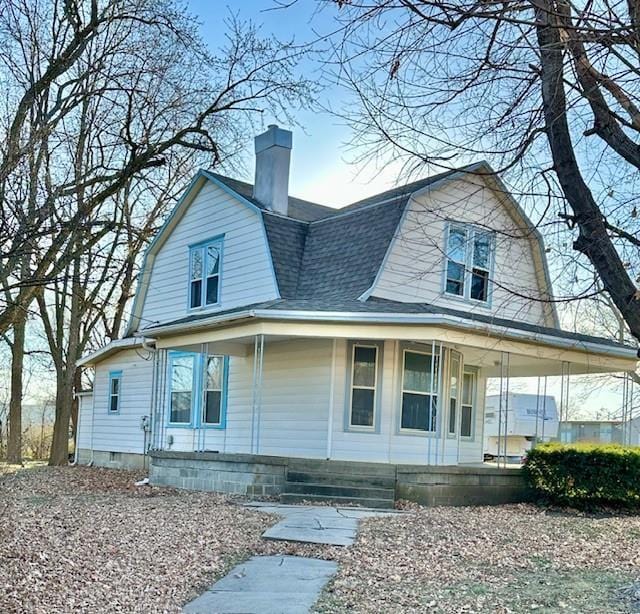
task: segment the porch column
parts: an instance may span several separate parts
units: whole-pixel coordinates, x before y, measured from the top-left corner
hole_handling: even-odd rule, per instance
[[[500,465],[501,450],[503,450],[503,466],[506,467],[507,463],[508,429],[509,396],[510,376],[510,354],[507,352],[501,352],[500,367],[500,394],[498,418],[497,464]]]
[[[326,457],[328,461],[331,457],[332,451],[333,429],[335,405],[335,388],[336,366],[337,344],[337,340],[335,337],[333,340],[329,391],[328,410],[327,437]]]
[[[262,391],[263,365],[264,343],[264,335],[255,335],[254,342],[253,381],[252,410],[251,437],[251,453],[260,454],[260,448],[261,405]]]

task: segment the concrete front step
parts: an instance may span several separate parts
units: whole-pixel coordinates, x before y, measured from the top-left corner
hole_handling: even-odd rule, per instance
[[[287,494],[317,495],[328,496],[332,497],[336,496],[344,498],[361,499],[385,499],[393,501],[395,492],[394,489],[384,488],[378,488],[359,485],[355,486],[351,485],[321,484],[292,482],[286,481],[284,489]]]
[[[391,465],[379,463],[372,463],[345,461],[337,461],[310,459],[290,459],[288,466],[288,471],[293,472],[310,472],[316,474],[336,474],[346,477],[350,476],[357,477],[385,477],[395,479],[396,475],[396,469],[395,465]]]
[[[312,471],[299,471],[289,469],[286,474],[286,482],[299,483],[323,484],[335,486],[341,486],[377,488],[395,489],[395,478],[382,476],[366,476],[348,475],[340,473],[332,473]]]
[[[322,502],[323,503],[330,503],[336,505],[357,505],[370,508],[383,509],[394,509],[394,499],[378,498],[360,498],[306,494],[298,494],[285,492],[280,495],[280,503],[289,504],[295,504],[307,502],[312,503]]]

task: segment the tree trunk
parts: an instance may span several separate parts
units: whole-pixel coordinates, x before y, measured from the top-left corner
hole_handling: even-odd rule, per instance
[[[582,176],[574,151],[567,115],[568,110],[563,81],[565,45],[561,38],[556,13],[559,9],[555,3],[539,0],[533,4],[537,6],[537,32],[542,70],[542,93],[546,130],[556,173],[564,195],[574,214],[574,218],[580,233],[574,244],[574,249],[582,253],[589,259],[617,308],[623,316],[635,338],[640,340],[640,304],[638,292],[608,234],[604,216]]]
[[[53,466],[67,465],[69,458],[69,429],[72,410],[74,392],[73,387],[73,377],[69,377],[66,370],[58,375],[56,395],[56,403],[55,418],[52,442],[48,465]]]
[[[13,464],[22,464],[22,405],[25,340],[26,319],[22,318],[13,325],[13,342],[11,348],[12,359],[11,364],[11,387],[9,411],[8,430],[7,461]]]

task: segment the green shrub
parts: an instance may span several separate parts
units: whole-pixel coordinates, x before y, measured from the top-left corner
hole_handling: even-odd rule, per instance
[[[524,466],[524,473],[529,484],[540,497],[552,503],[582,508],[608,506],[640,508],[640,447],[626,447],[614,444],[606,445],[584,444],[562,444],[552,443],[537,446],[528,452]]]

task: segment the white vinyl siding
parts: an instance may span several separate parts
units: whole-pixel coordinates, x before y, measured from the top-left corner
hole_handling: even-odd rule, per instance
[[[262,220],[260,213],[241,203],[212,182],[206,182],[156,255],[142,312],[142,327],[147,326],[154,322],[166,322],[186,315],[190,310],[190,247],[222,235],[223,251],[218,291],[220,300],[214,305],[201,307],[205,311],[224,310],[277,298],[278,292]]]
[[[145,439],[141,424],[142,416],[150,416],[153,364],[150,353],[142,351],[125,350],[98,364],[95,371],[93,397],[83,397],[82,405],[79,449],[90,449],[92,437],[94,449],[98,451],[121,452],[143,454]],[[121,372],[121,383],[119,402],[119,410],[116,414],[109,411],[110,389],[110,375],[114,372]]]
[[[549,306],[536,299],[544,298],[536,268],[539,257],[534,253],[530,231],[519,227],[495,193],[478,176],[463,180],[450,180],[431,192],[421,194],[411,200],[376,282],[371,292],[372,296],[403,302],[422,302],[454,309],[490,314],[503,318],[523,321],[535,324],[553,326]],[[494,247],[491,298],[490,303],[479,301],[465,301],[444,292],[447,261],[445,243],[448,223],[470,224],[494,233]]]

